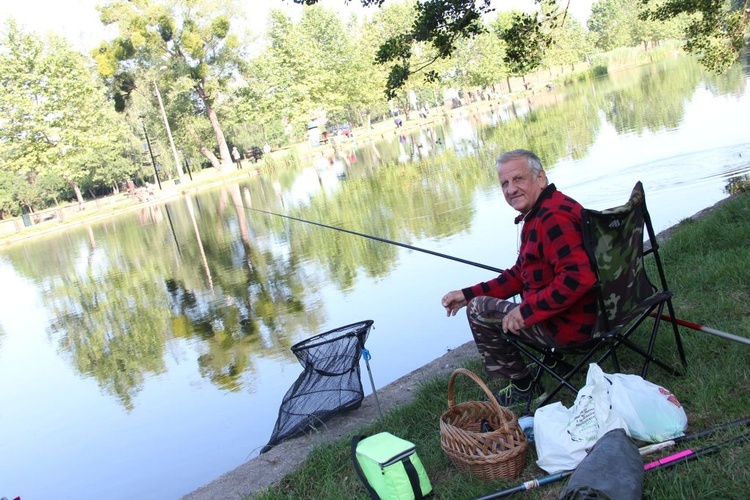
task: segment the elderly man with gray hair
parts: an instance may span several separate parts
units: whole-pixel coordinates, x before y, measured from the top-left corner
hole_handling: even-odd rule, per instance
[[[448,293],[440,300],[448,316],[453,316],[466,305],[469,325],[487,373],[491,379],[510,380],[495,395],[501,406],[512,406],[542,394],[540,385],[532,386],[532,377],[518,350],[495,329],[488,327],[476,318],[494,318],[505,333],[515,335],[541,346],[559,347],[586,341],[590,338],[596,320],[597,308],[593,288],[597,280],[583,245],[580,204],[556,189],[548,180],[539,158],[533,152],[520,149],[504,153],[497,160],[498,177],[506,202],[519,212],[514,223],[522,225],[519,254],[515,264],[492,280]],[[517,295],[521,297],[520,303],[507,300]]]

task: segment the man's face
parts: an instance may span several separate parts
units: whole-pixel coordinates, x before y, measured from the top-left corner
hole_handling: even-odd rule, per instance
[[[538,176],[534,176],[525,159],[523,158],[515,158],[501,165],[498,169],[499,181],[505,198],[508,204],[521,213],[525,214],[533,207],[541,193],[547,185],[546,175],[543,170]]]

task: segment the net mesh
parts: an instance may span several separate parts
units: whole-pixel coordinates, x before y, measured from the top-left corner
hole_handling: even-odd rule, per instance
[[[300,435],[326,421],[337,414],[359,407],[364,397],[363,387],[361,382],[359,360],[373,322],[371,319],[325,332],[293,345],[291,349],[305,370],[286,393],[281,403],[276,423],[271,437],[260,453],[264,453],[286,439]]]

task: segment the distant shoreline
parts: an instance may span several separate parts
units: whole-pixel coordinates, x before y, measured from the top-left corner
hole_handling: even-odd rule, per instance
[[[231,184],[246,177],[255,177],[263,172],[258,164],[243,159],[243,169],[220,173],[211,168],[193,174],[194,179],[183,183],[176,179],[162,180],[162,188],[155,191],[156,196],[151,200],[141,202],[130,198],[126,191],[86,202],[87,210],[79,210],[75,203],[60,207],[39,211],[43,213],[57,210],[69,213],[66,220],[46,223],[37,228],[33,227],[13,233],[6,231],[6,236],[0,236],[0,247],[7,247],[27,241],[106,219],[149,206],[163,203],[178,196],[196,193],[222,185]],[[503,99],[479,101],[449,110],[433,108],[433,113],[425,118],[410,119],[399,129],[390,121],[379,122],[369,130],[362,128],[352,130],[354,141],[347,139],[337,145],[342,149],[385,139],[385,134],[408,132],[443,121],[460,112],[467,112],[509,102],[507,98]],[[338,151],[331,145],[312,147],[304,142],[268,154],[281,157],[294,151],[302,161],[318,157],[330,157]],[[9,224],[20,225],[20,217],[0,222],[0,224]]]

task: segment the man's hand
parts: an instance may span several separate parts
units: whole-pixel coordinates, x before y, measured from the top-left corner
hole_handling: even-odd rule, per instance
[[[442,305],[446,310],[448,317],[455,316],[458,311],[463,307],[467,305],[467,301],[464,296],[463,292],[460,290],[455,290],[445,294],[441,300]]]
[[[523,318],[520,311],[520,307],[515,307],[505,315],[502,322],[503,330],[506,333],[511,332],[509,333],[517,334],[519,330],[520,330],[526,326]]]

